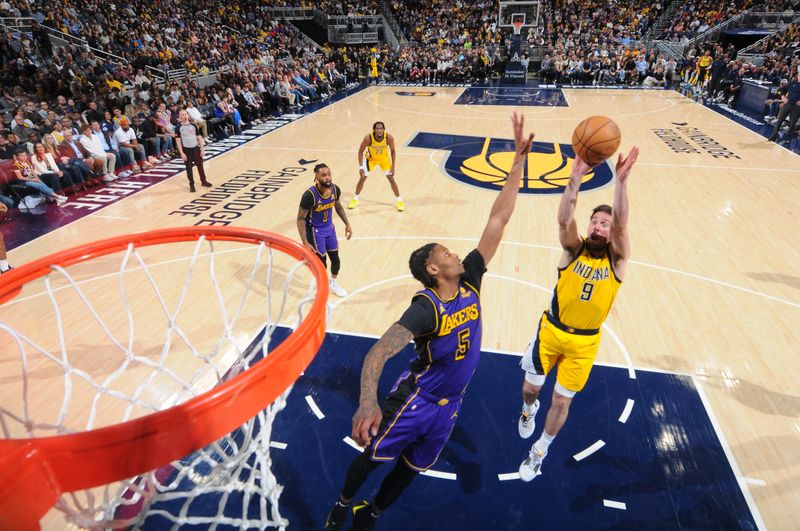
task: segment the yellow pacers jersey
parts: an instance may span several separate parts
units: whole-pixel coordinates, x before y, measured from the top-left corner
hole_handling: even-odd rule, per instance
[[[370,76],[373,78],[377,78],[378,74],[378,70],[377,57],[373,55],[370,60]]]
[[[377,141],[373,133],[370,133],[371,144],[367,149],[367,157],[370,161],[378,163],[382,162],[388,164],[389,164],[388,136],[385,132],[382,141]]]
[[[615,276],[608,246],[601,257],[596,258],[591,255],[584,241],[581,251],[569,265],[559,271],[559,278],[554,292],[550,310],[551,315],[567,327],[582,330],[599,329],[610,310],[622,282]]]

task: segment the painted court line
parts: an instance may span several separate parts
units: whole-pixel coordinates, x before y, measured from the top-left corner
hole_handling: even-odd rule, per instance
[[[498,474],[498,479],[501,481],[516,480],[520,478],[519,473],[520,472],[512,472],[514,473],[510,473]]]
[[[749,485],[760,486],[766,486],[766,481],[758,479],[743,477],[743,481]]]
[[[603,499],[603,505],[606,507],[623,510],[626,510],[626,504],[623,502],[619,502],[611,500]]]
[[[441,472],[433,470],[428,470],[420,473],[423,475],[440,479],[455,480],[457,479],[457,475],[454,473]]]
[[[702,403],[724,452],[749,508],[754,521],[759,529],[766,529],[766,527],[755,502],[747,486],[747,481],[742,474],[718,421],[711,407],[702,385],[698,378],[693,376],[692,379]]]
[[[330,334],[347,335],[364,338],[374,339],[378,339],[382,336],[374,334],[368,334],[352,330],[344,330],[332,328],[327,328],[326,333]],[[692,374],[681,372],[658,368],[648,368],[635,366],[632,368],[636,371],[640,371],[663,374],[674,375],[691,378]],[[480,349],[487,353],[512,356],[517,357],[522,357],[523,352],[515,352],[486,348]],[[621,364],[606,362],[595,362],[594,366],[601,366],[628,370],[629,366]],[[287,324],[279,323],[280,326],[288,326]],[[406,278],[412,278],[411,275],[405,275]]]
[[[313,398],[309,394],[304,398],[312,411],[318,419],[322,420],[325,416],[315,402]]]
[[[626,404],[618,420],[621,423],[626,423],[629,417],[631,412],[634,405],[634,400],[628,398]]]
[[[457,476],[455,473],[441,472],[433,470],[422,471],[421,474],[427,476],[440,479],[452,480],[456,480]],[[344,436],[343,440],[347,445],[360,452],[363,452],[364,448],[358,445],[353,439],[348,436]],[[306,397],[307,399],[310,397]]]
[[[271,448],[282,449],[282,450],[287,448],[287,444],[285,443],[274,441],[270,441],[269,445]]]
[[[589,447],[582,451],[574,455],[573,457],[576,461],[580,461],[591,455],[604,446],[605,446],[605,442],[602,440],[598,440],[593,444]]]
[[[348,436],[347,436],[343,438],[343,441],[351,447],[355,449],[360,452],[363,452],[364,448],[358,445],[353,439]]]
[[[651,263],[634,260],[630,260],[629,263],[692,278],[744,292],[798,308],[800,308],[800,303],[797,303],[747,288],[705,276]],[[475,238],[470,238],[443,236],[408,236],[396,235],[394,236],[384,236],[354,237],[350,241],[365,240],[382,240],[386,239],[395,240],[407,240],[430,241],[442,240],[457,241],[475,242]],[[501,241],[501,244],[515,246],[536,248],[556,251],[561,252],[561,248],[551,245],[536,244],[524,242],[510,241]]]
[[[689,168],[698,168],[722,170],[751,171],[758,171],[772,173],[800,173],[800,169],[782,168],[749,167],[733,166],[722,166],[693,164],[680,164],[657,162],[650,163],[644,162],[640,166],[666,167]]]
[[[126,221],[130,219],[126,217],[124,217],[107,215],[95,214],[90,214],[91,217],[96,218],[104,219],[117,220],[124,220]]]

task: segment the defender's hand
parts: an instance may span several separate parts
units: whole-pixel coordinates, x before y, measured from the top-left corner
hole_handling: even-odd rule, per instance
[[[534,133],[531,133],[526,137],[524,133],[525,116],[514,112],[512,115],[512,122],[514,134],[515,147],[516,155],[523,156],[527,155],[530,151],[534,137],[535,137]]]
[[[352,437],[360,446],[365,447],[369,445],[373,437],[377,435],[378,430],[382,417],[377,401],[373,401],[361,403],[352,420]]]

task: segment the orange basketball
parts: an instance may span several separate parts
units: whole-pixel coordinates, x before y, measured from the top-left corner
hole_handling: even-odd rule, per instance
[[[619,147],[621,139],[621,133],[616,123],[611,119],[605,116],[592,116],[582,121],[575,129],[572,136],[572,143],[574,151],[585,161],[593,166],[599,164],[614,154]]]

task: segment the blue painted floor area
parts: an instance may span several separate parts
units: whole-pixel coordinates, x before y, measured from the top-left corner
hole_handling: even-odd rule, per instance
[[[568,103],[561,90],[557,88],[540,88],[536,86],[489,86],[485,87],[467,87],[455,102],[455,105],[487,105],[526,106],[567,107]]]
[[[483,530],[490,529],[757,529],[744,498],[692,380],[684,376],[638,371],[634,381],[625,369],[596,366],[585,389],[574,401],[568,422],[553,444],[542,468],[543,474],[527,485],[518,480],[500,481],[497,474],[515,472],[533,440],[537,439],[544,423],[543,409],[537,417],[537,431],[528,442],[519,438],[516,425],[520,402],[521,371],[516,356],[484,353],[464,401],[459,421],[434,470],[458,474],[456,481],[419,476],[390,509],[379,518],[377,529]],[[295,385],[285,410],[275,420],[273,440],[288,444],[287,450],[272,450],[275,474],[285,486],[280,505],[282,514],[290,520],[292,529],[319,529],[341,487],[348,466],[358,452],[342,441],[350,433],[352,416],[357,406],[361,361],[375,339],[329,333],[314,362]],[[382,397],[414,354],[410,346],[386,364],[380,392]],[[392,464],[378,467],[358,495],[370,500]],[[602,439],[606,445],[580,462],[572,457]],[[319,421],[304,398],[310,394],[326,417]],[[629,398],[636,402],[626,423],[618,420]],[[542,394],[542,406],[548,407],[553,383],[550,379]],[[625,503],[626,510],[604,507],[604,500]]]

